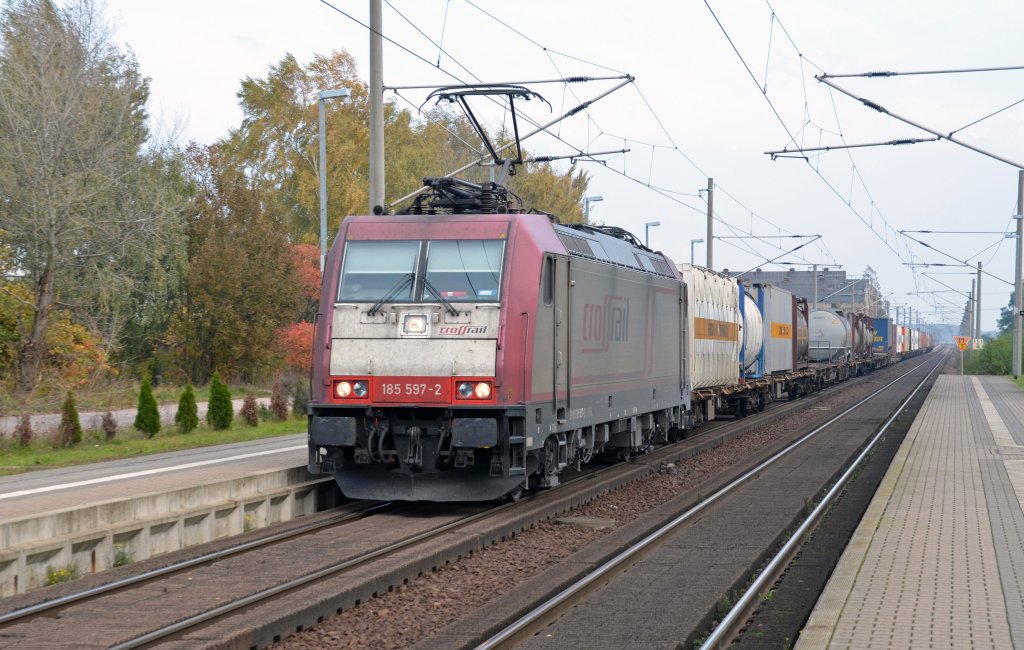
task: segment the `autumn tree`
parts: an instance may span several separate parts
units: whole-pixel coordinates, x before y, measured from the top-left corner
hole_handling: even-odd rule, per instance
[[[193,381],[205,383],[216,366],[226,374],[253,380],[269,371],[275,356],[276,330],[300,315],[303,297],[294,258],[284,227],[287,216],[276,201],[248,174],[240,163],[220,145],[208,148],[191,147],[191,171],[196,193],[196,215],[190,225],[190,266],[187,278],[187,296],[178,315],[175,328],[181,342],[182,364]]]
[[[366,84],[358,78],[353,58],[343,50],[316,56],[305,66],[290,54],[270,68],[265,78],[245,78],[238,95],[244,116],[243,125],[224,143],[245,161],[253,176],[274,189],[291,218],[291,241],[316,242],[319,230],[318,91],[345,86],[351,93],[350,100],[326,102],[327,199],[329,236],[333,236],[345,215],[368,213],[368,93]],[[443,175],[479,158],[483,147],[465,118],[434,106],[420,117],[390,101],[385,104],[385,170],[387,200],[394,200],[422,187],[422,177]],[[561,175],[548,163],[525,165],[508,184],[529,206],[557,213],[565,222],[582,219],[581,201],[587,185],[587,174],[573,170]],[[487,181],[488,172],[479,167],[468,170],[463,176],[478,181]]]
[[[181,213],[172,192],[165,191],[161,147],[147,147],[150,138],[145,107],[149,92],[148,80],[140,75],[135,57],[114,45],[111,33],[91,0],[78,0],[60,7],[51,0],[10,0],[0,13],[0,198],[0,228],[13,251],[19,278],[30,290],[31,323],[19,344],[17,390],[26,394],[36,386],[46,353],[46,329],[54,309],[63,304],[103,334],[107,346],[114,344],[124,324],[135,315],[141,278],[164,264],[162,250],[171,250]]]
[[[310,324],[319,308],[319,177],[318,92],[324,88],[350,88],[351,100],[327,102],[328,232],[335,233],[345,216],[368,212],[368,109],[366,84],[358,78],[353,60],[346,52],[334,52],[303,64],[289,54],[270,67],[266,76],[243,79],[238,95],[244,118],[240,127],[211,147],[189,146],[185,173],[195,200],[189,227],[187,293],[176,316],[171,343],[181,350],[181,365],[194,381],[206,381],[215,366],[227,375],[253,380],[266,376],[283,357],[293,367],[307,366]],[[420,117],[389,102],[385,108],[385,162],[388,199],[394,199],[421,187],[423,177],[442,175],[479,157],[480,144],[465,118],[434,106]],[[571,169],[563,174],[548,163],[524,164],[508,183],[528,207],[551,211],[567,222],[582,218],[580,206],[587,182],[587,174]],[[470,179],[485,181],[489,171],[478,166],[465,173]]]

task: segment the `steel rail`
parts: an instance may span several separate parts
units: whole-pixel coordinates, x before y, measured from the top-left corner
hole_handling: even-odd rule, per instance
[[[0,626],[13,622],[146,581],[171,574],[206,563],[218,560],[335,525],[361,518],[392,507],[392,501],[367,507],[360,510],[264,537],[145,572],[107,583],[85,590],[8,612],[0,616]]]
[[[110,646],[108,650],[126,650],[141,647],[232,612],[292,590],[383,556],[389,555],[405,548],[474,522],[498,512],[514,506],[519,502],[511,501],[459,519],[434,529],[422,532],[385,547],[364,554],[250,595],[243,598],[174,623],[121,643]],[[590,472],[583,473],[563,483],[563,487],[579,481],[589,480],[601,473],[622,467],[618,464],[598,468]],[[533,499],[548,494],[548,492],[539,492],[529,498]]]
[[[637,542],[622,551],[573,584],[567,587],[476,647],[476,650],[489,650],[505,646],[571,599],[580,594],[619,567],[665,536],[703,512],[773,464],[801,446],[838,421],[921,368],[927,363],[921,363],[883,386],[811,431],[707,497],[702,501],[674,518]]]
[[[108,650],[127,650],[140,647],[194,627],[211,620],[333,575],[383,556],[389,555],[408,547],[492,515],[496,512],[514,506],[517,502],[509,502],[456,520],[433,529],[416,534],[384,547],[374,550],[277,585],[254,593],[237,600],[189,617],[118,644],[111,645]]]
[[[118,644],[110,646],[110,650],[126,650],[141,647],[180,632],[184,631],[211,620],[321,579],[429,539],[440,534],[471,523],[502,510],[515,506],[517,502],[509,502],[499,506],[471,515],[437,528],[409,537],[394,544],[362,555],[253,594],[243,598],[185,619]],[[617,463],[580,474],[562,483],[561,488],[574,483],[593,479],[603,473],[619,469],[628,464]],[[540,492],[528,497],[532,500],[550,493]]]
[[[867,457],[871,454],[878,442],[928,380],[947,359],[941,358],[900,405],[849,467],[820,501],[817,506],[807,517],[744,593],[702,644],[699,650],[709,650],[713,648],[724,648],[731,644],[741,627],[757,606],[760,595],[766,591],[768,586],[776,581],[781,572],[790,562],[802,545],[804,538],[817,524]]]

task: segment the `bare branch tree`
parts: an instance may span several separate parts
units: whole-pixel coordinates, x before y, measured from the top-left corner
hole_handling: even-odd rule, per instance
[[[10,0],[0,15],[0,225],[15,253],[15,264],[24,279],[33,286],[33,325],[19,352],[17,389],[24,394],[36,386],[45,354],[45,332],[52,310],[60,303],[76,305],[75,314],[113,347],[128,315],[129,298],[174,249],[181,232],[181,200],[166,185],[167,146],[148,146],[147,112],[148,80],[141,76],[133,56],[114,46],[110,29],[91,0],[78,0],[60,7],[51,0]]]

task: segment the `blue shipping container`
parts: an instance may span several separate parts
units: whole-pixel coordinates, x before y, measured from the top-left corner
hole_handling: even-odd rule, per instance
[[[892,330],[892,321],[888,318],[873,318],[873,324],[874,332],[872,344],[872,353],[889,354],[892,344],[890,340],[890,334]]]

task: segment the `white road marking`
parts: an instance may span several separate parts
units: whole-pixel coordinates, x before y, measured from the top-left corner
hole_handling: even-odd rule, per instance
[[[279,453],[306,449],[308,445],[298,445],[279,449],[248,453],[229,457],[200,461],[173,466],[140,471],[43,487],[0,494],[0,500],[9,499],[36,494],[74,488],[151,475],[233,461]]]

